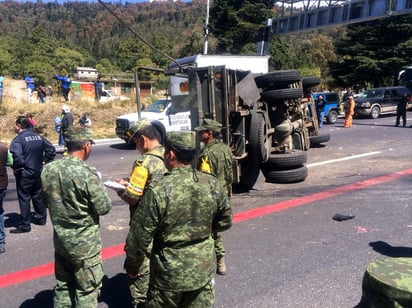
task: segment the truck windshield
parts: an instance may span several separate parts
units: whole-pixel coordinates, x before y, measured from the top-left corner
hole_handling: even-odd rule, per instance
[[[165,108],[166,108],[170,101],[168,100],[158,100],[154,102],[144,111],[150,112],[159,113],[163,112]]]

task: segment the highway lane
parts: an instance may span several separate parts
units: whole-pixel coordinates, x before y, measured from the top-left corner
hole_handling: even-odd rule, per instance
[[[286,185],[260,183],[255,190],[234,195],[232,202],[236,220],[241,216],[245,219],[236,223],[232,229],[223,234],[227,252],[228,275],[216,277],[216,307],[353,307],[360,300],[362,276],[368,262],[377,258],[409,252],[411,227],[410,192],[411,177],[408,172],[411,167],[411,128],[393,128],[395,118],[389,115],[376,120],[366,119],[355,119],[353,129],[342,129],[342,119],[336,125],[325,125],[322,131],[330,133],[332,140],[323,147],[310,149],[308,153],[309,176],[305,182]],[[106,276],[100,307],[127,307],[128,297],[122,265],[124,257],[118,245],[122,243],[127,233],[128,209],[114,193],[110,192],[114,207],[110,214],[101,219],[104,248],[116,247],[116,255],[104,261]],[[0,256],[0,280],[5,275],[53,262],[52,229],[49,223],[43,227],[35,226],[30,234],[7,235],[6,254]],[[50,307],[54,282],[53,274],[35,279],[28,277],[34,271],[27,271],[20,275],[24,282],[0,288],[0,307]],[[89,163],[97,167],[105,180],[128,175],[135,152],[120,142],[110,145],[96,145]],[[18,210],[12,176],[5,207],[8,216],[12,221]],[[354,219],[338,223],[330,218],[336,213],[357,215]],[[259,211],[261,216],[250,216],[250,210]],[[264,212],[269,204],[274,211]]]

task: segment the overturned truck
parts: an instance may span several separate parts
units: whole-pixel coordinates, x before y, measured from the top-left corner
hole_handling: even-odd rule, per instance
[[[320,135],[313,101],[310,94],[310,88],[318,84],[319,80],[315,78],[307,78],[302,80],[300,71],[294,70],[287,70],[262,73],[230,69],[226,65],[218,66],[194,67],[193,65],[185,66],[175,62],[167,73],[171,75],[171,84],[170,91],[172,103],[170,114],[176,114],[180,112],[190,111],[191,127],[197,127],[206,117],[219,121],[223,127],[222,134],[223,142],[229,145],[232,150],[234,161],[235,182],[250,188],[255,184],[261,171],[267,182],[278,183],[288,183],[304,181],[309,173],[305,165],[308,147],[329,141],[329,135]]]

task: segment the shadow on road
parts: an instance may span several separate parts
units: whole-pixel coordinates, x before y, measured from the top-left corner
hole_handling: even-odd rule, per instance
[[[129,144],[124,142],[124,143],[113,144],[109,146],[112,148],[120,150],[134,150],[135,148],[135,144]]]
[[[377,241],[375,242],[371,242],[369,245],[377,252],[383,255],[396,258],[397,257],[412,257],[412,248],[410,247],[391,246],[391,245],[385,242],[381,241]]]
[[[103,282],[103,286],[100,294],[98,307],[119,308],[132,308],[131,299],[127,283],[127,279],[126,274],[122,273],[110,278],[104,275]],[[53,304],[54,290],[44,290],[35,295],[34,298],[28,299],[21,304],[19,308],[52,308]]]
[[[106,275],[103,279],[103,285],[99,299],[99,303],[104,303],[110,308],[129,308],[133,307],[131,303],[132,300],[130,295],[127,281],[127,277],[125,273],[120,273],[115,276],[109,279]]]
[[[53,290],[44,290],[46,291],[42,291],[35,295],[35,297],[31,299],[28,299],[21,304],[20,308],[48,308],[52,308],[53,306],[53,294],[54,294]]]

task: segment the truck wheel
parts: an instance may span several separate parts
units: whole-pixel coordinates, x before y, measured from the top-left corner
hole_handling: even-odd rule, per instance
[[[306,166],[303,165],[293,169],[284,170],[280,170],[262,171],[265,177],[266,181],[266,182],[273,183],[293,183],[300,182],[305,180],[308,174],[308,170]]]
[[[250,144],[252,156],[255,163],[259,164],[265,162],[268,158],[269,152],[271,145],[271,140],[266,138],[271,138],[267,134],[265,120],[263,113],[257,112],[254,117],[252,114],[250,137]],[[268,142],[268,147],[265,146]]]
[[[291,99],[301,98],[303,95],[303,89],[301,88],[286,88],[288,89],[283,89],[267,91],[266,91],[260,94],[263,100],[270,103],[271,102],[283,101]]]
[[[380,112],[380,108],[377,106],[373,106],[375,107],[372,107],[371,111],[370,116],[372,119],[376,119],[379,118]]]
[[[330,139],[330,135],[328,134],[320,134],[322,135],[318,135],[312,136],[310,138],[310,146],[312,147],[316,147],[320,145],[321,143],[328,142]]]
[[[336,110],[330,110],[326,118],[327,118],[327,122],[328,124],[332,124],[336,123],[338,116],[338,114]]]
[[[320,78],[318,77],[305,77],[303,78],[302,79],[302,86],[304,90],[307,89],[309,89],[318,85],[319,83],[320,85]]]
[[[303,165],[307,160],[307,156],[306,152],[299,150],[294,150],[288,153],[271,153],[266,163],[262,164],[261,168],[269,171],[275,169],[285,169],[297,167]]]
[[[241,175],[239,180],[239,184],[244,187],[251,190],[258,180],[260,173],[260,169],[258,165],[250,158],[246,158],[241,161]]]
[[[280,85],[283,85],[292,83],[297,82],[301,80],[301,72],[298,70],[281,70],[272,72],[259,76],[255,77],[255,81],[258,88],[263,88],[267,89],[277,87]]]

